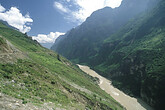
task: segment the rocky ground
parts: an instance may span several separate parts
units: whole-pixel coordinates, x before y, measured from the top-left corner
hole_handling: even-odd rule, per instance
[[[43,105],[39,105],[37,106],[30,103],[23,104],[23,101],[19,99],[14,98],[4,94],[0,93],[0,110],[65,110],[58,107],[54,107],[56,106],[52,103],[51,102],[42,104]]]

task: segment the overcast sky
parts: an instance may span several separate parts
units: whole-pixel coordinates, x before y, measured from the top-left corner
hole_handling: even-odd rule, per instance
[[[63,34],[65,33],[72,28],[77,26],[81,24],[87,17],[91,15],[91,13],[99,9],[103,8],[107,6],[114,8],[120,6],[122,0],[0,0],[0,20],[4,20],[4,21],[8,22],[8,24],[19,29],[20,31],[24,33],[26,32],[40,43],[53,43],[58,36]]]

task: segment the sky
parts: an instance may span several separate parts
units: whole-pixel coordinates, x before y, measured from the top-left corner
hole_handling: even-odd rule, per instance
[[[44,44],[48,44],[47,43],[52,45],[54,42],[59,36],[64,34],[71,29],[79,25],[86,20],[86,18],[90,16],[93,12],[99,9],[103,8],[107,6],[113,8],[120,6],[122,0],[0,0],[0,20],[6,21],[10,25],[16,28],[23,33],[26,33],[34,39],[38,41],[39,43]]]

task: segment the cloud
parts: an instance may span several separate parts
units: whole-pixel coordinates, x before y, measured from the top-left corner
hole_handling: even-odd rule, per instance
[[[65,1],[70,2],[70,0],[67,0]]]
[[[5,9],[0,3],[0,13],[5,11]]]
[[[22,32],[24,33],[26,32],[28,32],[32,29],[31,28],[30,26],[33,21],[30,17],[28,13],[24,16],[23,16],[21,12],[20,14],[20,10],[15,7],[12,7],[7,11],[6,12],[4,7],[0,5],[0,20],[6,21],[8,24],[18,29]]]
[[[43,34],[39,34],[36,36],[32,36],[32,39],[35,40],[36,40],[40,43],[54,43],[57,38],[61,35],[64,35],[66,33],[57,32],[53,33],[55,32],[51,32],[47,35]]]
[[[64,7],[61,3],[57,2],[54,2],[54,7],[65,13],[69,13],[70,11],[68,8]]]
[[[90,16],[93,12],[97,10],[108,6],[109,7],[113,8],[121,6],[120,5],[122,0],[62,0],[58,2],[55,2],[53,3],[57,5],[54,5],[56,9],[57,9],[65,14],[65,18],[72,21],[72,22],[77,21],[81,23],[81,22],[85,21],[86,18]],[[76,8],[76,9],[74,8],[75,6]],[[65,2],[66,1],[68,2]]]

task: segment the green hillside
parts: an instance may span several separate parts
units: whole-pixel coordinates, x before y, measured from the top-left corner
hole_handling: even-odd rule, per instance
[[[93,109],[108,110],[121,110],[124,108],[119,104],[110,96],[100,89],[98,85],[96,84],[95,79],[82,72],[76,65],[74,65],[66,59],[59,55],[47,49],[40,46],[40,44],[33,40],[25,34],[23,34],[6,26],[0,22],[0,93],[6,94],[13,97],[18,98],[16,99],[21,99],[23,104],[27,104],[30,103],[42,109],[43,106],[48,103],[51,103],[51,108],[54,109],[56,108],[72,110],[78,109],[82,110],[87,109],[95,110]],[[5,109],[11,109],[10,107]],[[48,107],[50,105],[45,105]]]

